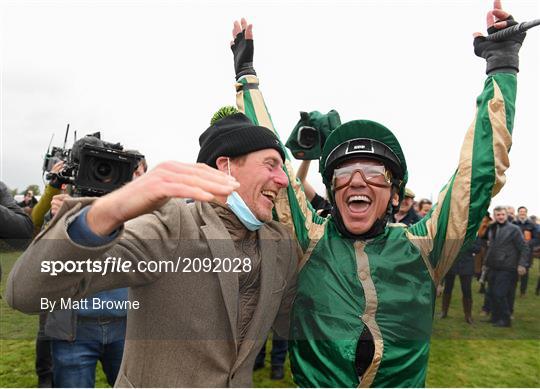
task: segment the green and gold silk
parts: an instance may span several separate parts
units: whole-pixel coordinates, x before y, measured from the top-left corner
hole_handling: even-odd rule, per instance
[[[296,385],[304,387],[421,387],[425,385],[435,299],[435,287],[444,276],[464,246],[474,238],[492,197],[496,195],[505,183],[505,171],[509,165],[508,154],[511,144],[517,81],[514,74],[499,73],[486,78],[482,93],[477,99],[477,114],[465,136],[457,169],[439,194],[436,205],[420,222],[408,228],[401,224],[388,225],[382,234],[368,241],[345,239],[340,235],[331,219],[321,219],[307,201],[288,158],[284,168],[290,180],[290,186],[281,192],[276,202],[276,217],[295,233],[304,253],[298,280],[298,290],[292,313],[290,348],[291,365]],[[258,77],[248,76],[237,82],[237,106],[256,123],[275,130],[258,87]],[[357,374],[355,364],[358,341],[366,326],[374,339],[375,353],[370,365],[360,378]]]

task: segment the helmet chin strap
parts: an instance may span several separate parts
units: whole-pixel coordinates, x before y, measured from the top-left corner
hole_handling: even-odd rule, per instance
[[[362,234],[354,234],[348,231],[344,223],[335,201],[332,208],[331,214],[337,228],[341,235],[347,238],[355,240],[364,240],[373,238],[383,233],[387,224],[390,219],[398,210],[399,206],[392,206],[392,200],[397,189],[392,185],[391,195],[384,215],[376,220],[368,231]]]

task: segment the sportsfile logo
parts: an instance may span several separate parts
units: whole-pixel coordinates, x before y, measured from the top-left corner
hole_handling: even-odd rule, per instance
[[[99,273],[103,275],[110,273],[145,272],[157,273],[168,272],[195,273],[249,273],[252,269],[252,262],[250,258],[185,258],[180,257],[175,260],[148,260],[134,261],[122,259],[121,257],[108,257],[103,260],[95,260],[91,259],[83,260],[45,260],[41,262],[41,273],[49,273],[52,277],[62,273]]]

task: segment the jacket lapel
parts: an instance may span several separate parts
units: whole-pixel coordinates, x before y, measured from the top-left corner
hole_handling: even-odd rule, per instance
[[[197,202],[197,209],[205,224],[201,226],[201,230],[206,239],[213,256],[213,258],[234,258],[236,254],[235,246],[228,232],[220,219],[209,204]],[[219,280],[227,313],[235,345],[235,349],[237,349],[237,326],[239,286],[237,273],[232,272],[216,272],[217,276]]]
[[[270,305],[273,290],[282,285],[274,285],[275,279],[277,247],[276,238],[265,225],[258,232],[258,236],[261,260],[261,279],[259,297],[253,318],[251,322],[245,338],[240,348],[237,360],[233,368],[233,372],[241,365],[253,349],[254,345],[259,337],[266,337],[267,334],[261,334],[260,331],[265,318],[266,308]]]

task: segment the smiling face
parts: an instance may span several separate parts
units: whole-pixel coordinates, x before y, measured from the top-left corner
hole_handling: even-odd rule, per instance
[[[523,207],[519,207],[521,208],[518,208],[518,218],[522,221],[526,221],[528,217],[527,216],[527,208]]]
[[[256,217],[263,222],[268,222],[272,220],[272,210],[274,206],[274,202],[280,189],[285,188],[288,184],[288,179],[283,169],[283,162],[279,153],[273,149],[264,149],[247,154],[242,158],[230,160],[230,172],[232,176],[236,178],[240,185],[237,192]],[[220,157],[216,162],[221,171],[225,171],[227,157]]]
[[[365,233],[372,227],[376,220],[383,217],[386,211],[391,194],[391,186],[379,186],[367,183],[366,177],[371,183],[385,185],[385,179],[384,175],[377,177],[373,173],[367,174],[361,174],[360,171],[353,171],[352,176],[340,178],[337,175],[334,184],[335,189],[334,194],[335,202],[346,228],[350,233],[358,235]],[[380,162],[369,159],[359,158],[350,160],[341,165],[337,169],[358,164],[365,166],[366,172],[379,170],[384,167]],[[396,193],[392,200],[393,205],[397,206],[399,199]],[[349,179],[350,179],[349,185],[345,185]]]

